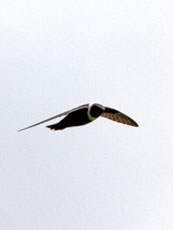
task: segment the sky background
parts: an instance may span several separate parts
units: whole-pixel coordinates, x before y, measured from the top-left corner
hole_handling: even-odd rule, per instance
[[[173,0],[124,0],[120,1],[110,0],[89,0],[85,1],[73,0],[28,0],[8,0],[0,2],[0,106],[1,110],[0,167],[0,229],[7,230],[97,230],[156,230],[173,230],[173,100]],[[139,128],[130,127],[101,118],[86,126],[54,132],[45,128],[45,124],[20,133],[15,132],[19,129],[75,107],[90,102],[96,102],[119,110],[128,115],[138,122]]]

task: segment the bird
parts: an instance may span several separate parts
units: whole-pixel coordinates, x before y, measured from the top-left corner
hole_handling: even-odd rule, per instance
[[[72,109],[42,121],[19,130],[17,131],[22,131],[36,126],[62,116],[66,116],[64,118],[57,123],[51,125],[45,126],[48,128],[55,131],[58,130],[62,130],[66,128],[72,127],[85,125],[95,120],[99,117],[107,118],[108,119],[124,124],[136,127],[138,127],[138,124],[131,118],[123,113],[119,111],[102,105],[97,103],[92,103],[88,104],[85,104]]]

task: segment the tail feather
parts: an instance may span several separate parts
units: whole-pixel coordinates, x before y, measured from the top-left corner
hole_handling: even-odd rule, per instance
[[[51,130],[57,131],[55,130],[61,130],[65,128],[63,127],[58,124],[52,124],[54,125],[49,125],[45,127],[52,129]]]

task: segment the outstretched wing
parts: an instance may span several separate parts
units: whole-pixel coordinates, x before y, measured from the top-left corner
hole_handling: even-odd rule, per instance
[[[131,118],[117,110],[106,107],[105,106],[105,110],[101,115],[102,117],[107,118],[114,121],[124,124],[132,126],[138,127],[138,124]]]
[[[84,108],[88,108],[88,104],[84,104],[86,105],[82,105],[75,108],[62,113],[54,116],[52,117],[37,123],[27,127],[23,128],[19,130],[18,131],[18,132],[21,131],[34,127],[41,124],[57,118],[68,114],[77,110],[83,109]]]

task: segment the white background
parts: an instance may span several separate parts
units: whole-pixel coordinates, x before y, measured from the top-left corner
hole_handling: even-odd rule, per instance
[[[142,1],[136,0],[89,0],[85,1],[69,0],[57,1],[31,0],[7,0],[0,3],[0,108],[1,114],[0,131],[0,229],[7,230],[103,230],[173,230],[173,224],[173,71],[173,0],[146,0]],[[96,102],[120,110],[135,119],[139,124],[139,129],[123,125],[101,118],[86,126],[53,132],[43,127],[47,124],[19,133],[15,131],[19,129],[72,108],[90,102]]]

